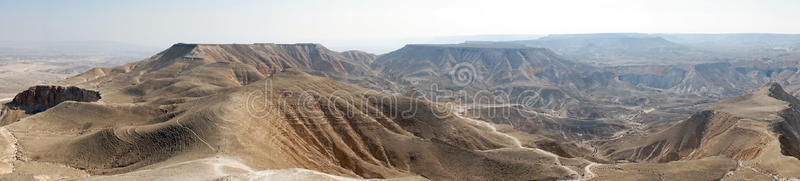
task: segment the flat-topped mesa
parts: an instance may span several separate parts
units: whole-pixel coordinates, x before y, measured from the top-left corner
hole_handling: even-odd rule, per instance
[[[443,62],[458,63],[468,62],[473,63],[477,62],[494,64],[505,61],[539,63],[557,63],[562,64],[567,62],[565,60],[559,59],[558,55],[548,49],[544,48],[529,47],[508,45],[454,44],[409,44],[400,49],[383,55],[378,58],[373,65],[379,67],[384,66],[391,67],[394,65],[386,65],[394,63],[404,63],[404,64],[421,62],[422,63],[431,63],[438,65]]]
[[[376,57],[375,55],[363,52],[337,52],[329,49],[320,44],[310,43],[284,44],[265,43],[247,44],[190,44],[178,43],[161,53],[159,57],[148,65],[142,65],[155,69],[159,69],[170,66],[178,61],[185,61],[189,62],[200,61],[206,61],[207,63],[222,62],[228,62],[239,63],[253,66],[262,74],[267,75],[281,71],[287,68],[297,68],[305,71],[314,72],[321,75],[336,74],[341,75],[354,74],[359,75],[369,71],[368,66]]]
[[[72,86],[68,87],[49,85],[38,85],[30,88],[16,95],[13,100],[9,104],[9,106],[24,109],[29,113],[33,113],[40,112],[57,105],[62,102],[67,101],[90,102],[96,102],[101,98],[100,93],[96,91],[83,89]]]
[[[486,44],[475,43],[471,44],[409,44],[396,51],[412,49],[428,49],[434,51],[443,49],[447,49],[472,51],[501,50],[505,50],[528,51],[542,51],[550,53],[552,51],[546,48],[536,47],[531,47],[513,44],[504,45],[498,44]]]
[[[437,82],[440,86],[451,81],[452,73],[457,70],[474,73],[475,81],[485,85],[506,85],[512,82],[518,83],[522,82],[537,84],[544,82],[548,84],[566,81],[566,76],[578,72],[590,71],[589,67],[572,62],[561,58],[550,50],[545,48],[540,48],[517,46],[495,45],[449,44],[409,44],[398,50],[379,56],[371,65],[374,71],[387,75],[391,78],[409,82]]]

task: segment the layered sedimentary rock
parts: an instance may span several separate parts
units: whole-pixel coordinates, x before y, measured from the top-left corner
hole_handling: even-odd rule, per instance
[[[28,116],[48,109],[66,101],[89,102],[97,102],[101,97],[99,92],[80,88],[72,86],[68,87],[48,85],[40,85],[38,86],[30,87],[29,89],[17,94],[12,101],[0,106],[0,125],[6,125],[17,121]]]
[[[594,91],[599,87],[620,87],[612,74],[605,72],[591,70],[589,66],[560,58],[550,50],[542,48],[495,46],[467,45],[443,45],[418,44],[406,46],[400,49],[381,56],[371,65],[375,72],[379,72],[388,79],[415,90],[420,90],[429,97],[439,94],[438,90],[444,90],[457,92],[464,91],[469,95],[456,98],[466,102],[477,102],[481,100],[473,100],[480,91],[499,91],[509,95],[512,100],[485,102],[481,103],[499,103],[522,102],[522,97],[535,99],[528,102],[526,106],[549,109],[567,109],[566,103],[578,100],[583,100],[583,94]]]
[[[69,87],[40,85],[32,87],[16,95],[10,104],[21,106],[51,107],[65,101],[90,102],[98,101],[101,97],[99,92],[91,90],[82,89],[74,86]]]

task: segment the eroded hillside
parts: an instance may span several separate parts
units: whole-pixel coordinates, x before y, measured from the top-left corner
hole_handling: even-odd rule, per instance
[[[263,44],[241,45],[178,44],[148,59],[116,67],[94,69],[61,82],[61,86],[77,86],[50,92],[34,88],[17,102],[47,107],[33,112],[2,112],[4,127],[0,128],[1,179],[32,179],[37,178],[103,180],[149,179],[227,180],[303,178],[307,179],[492,180],[640,180],[644,179],[707,180],[750,178],[796,178],[800,144],[797,100],[777,84],[769,84],[749,94],[708,105],[717,98],[700,94],[702,81],[720,83],[712,86],[735,93],[747,88],[731,90],[723,79],[709,79],[718,75],[728,76],[725,68],[693,66],[695,73],[672,67],[633,67],[629,69],[607,70],[564,59],[549,50],[541,48],[452,45],[410,45],[391,53],[378,56],[358,51],[336,52],[317,44]],[[639,77],[642,70],[656,70],[672,76]],[[638,74],[621,78],[620,71]]]

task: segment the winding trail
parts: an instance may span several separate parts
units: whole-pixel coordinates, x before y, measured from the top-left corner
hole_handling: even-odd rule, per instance
[[[17,140],[11,132],[5,127],[0,127],[0,140],[6,143],[1,143],[0,148],[5,148],[2,150],[0,150],[0,174],[5,174],[12,173],[15,167],[13,162],[17,160],[17,151],[18,153],[17,144],[18,144]]]
[[[24,164],[26,163],[37,163],[56,167],[60,167],[70,169],[78,172],[82,175],[73,178],[65,177],[59,177],[59,175],[54,175],[46,173],[39,175],[31,175],[38,180],[63,180],[83,178],[90,176],[90,175],[86,170],[80,169],[64,164],[52,162],[32,161],[20,155],[19,141],[15,135],[4,126],[0,128],[0,148],[5,148],[0,151],[0,174],[10,174],[17,171],[18,168],[15,162],[19,161]]]
[[[536,148],[525,147],[518,138],[508,134],[498,131],[496,127],[488,122],[482,121],[467,117],[464,115],[467,110],[466,106],[454,107],[454,115],[475,125],[485,127],[489,129],[493,132],[497,134],[507,138],[513,141],[513,145],[509,147],[487,150],[483,150],[480,152],[488,152],[504,150],[515,149],[521,149],[534,151],[553,158],[556,165],[561,167],[565,169],[570,172],[570,175],[575,175],[578,177],[573,180],[588,180],[596,176],[590,168],[598,164],[587,160],[590,164],[586,165],[584,168],[584,174],[581,174],[575,170],[567,166],[563,165],[561,161],[559,156],[553,153],[543,150]]]
[[[767,172],[761,170],[751,166],[747,165],[742,161],[741,160],[737,160],[737,167],[733,172],[729,171],[729,173],[726,173],[726,176],[730,176],[727,174],[734,174],[732,173],[742,168],[750,169],[753,171],[760,174],[770,177],[774,180],[778,181],[782,181],[799,180],[795,178],[784,177]]]
[[[588,161],[591,163],[584,167],[584,174],[582,179],[585,180],[589,180],[597,176],[596,175],[591,169],[593,167],[599,164],[594,162]]]
[[[180,123],[180,119],[179,119],[175,121],[180,127],[184,128],[190,132],[198,139],[202,142],[209,148],[213,151],[216,152],[218,151],[210,144],[195,132],[191,129],[190,128],[185,126]]]

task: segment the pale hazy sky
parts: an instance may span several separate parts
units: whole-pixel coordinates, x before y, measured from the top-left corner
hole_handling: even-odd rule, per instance
[[[447,1],[417,0],[369,1],[293,0],[257,1],[232,0],[224,1],[190,0],[161,1],[151,0],[124,1],[108,0],[44,1],[34,0],[0,0],[0,41],[47,41],[110,40],[163,48],[177,42],[232,43],[275,42],[279,43],[312,42],[322,43],[336,50],[355,49],[382,51],[398,48],[405,43],[417,43],[426,37],[490,34],[547,34],[625,32],[658,33],[800,33],[800,0],[758,0],[736,1],[704,0],[664,0],[652,1],[636,0],[614,1],[584,0],[549,0],[545,1],[525,0],[451,0]]]

